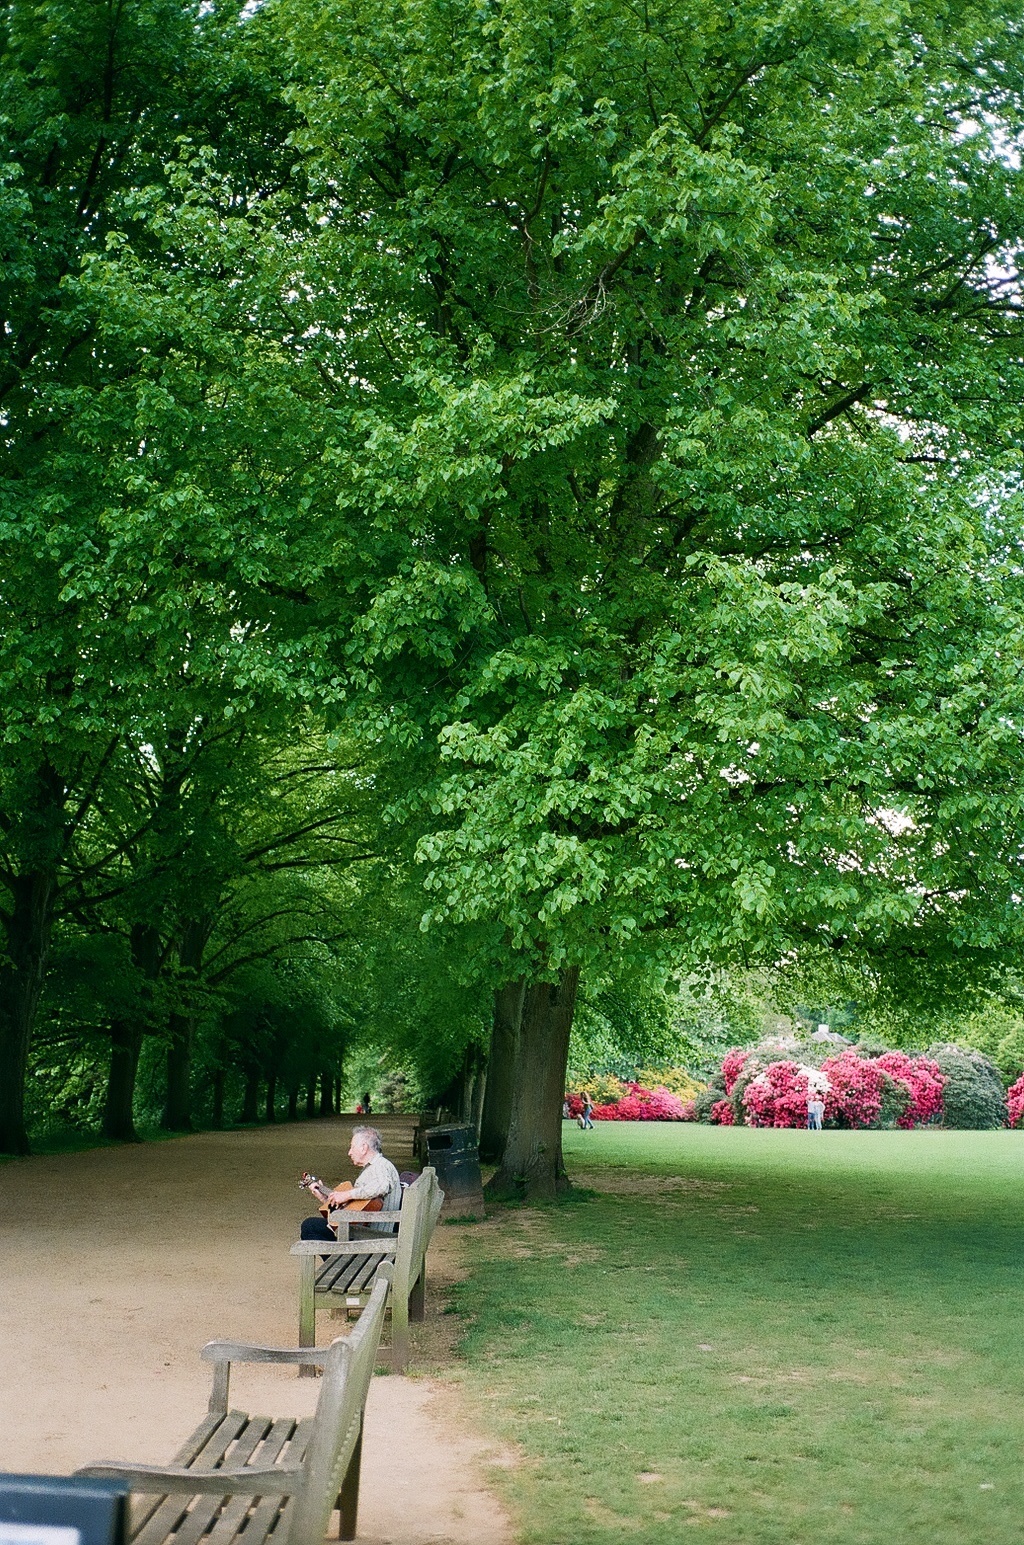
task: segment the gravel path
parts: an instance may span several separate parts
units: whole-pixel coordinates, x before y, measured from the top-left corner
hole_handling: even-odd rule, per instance
[[[209,1370],[197,1357],[198,1347],[215,1335],[292,1346],[297,1336],[297,1267],[287,1250],[311,1201],[295,1184],[304,1167],[333,1183],[352,1174],[346,1155],[352,1121],[341,1118],[245,1131],[197,1134],[171,1141],[0,1164],[0,1469],[60,1473],[99,1457],[165,1463],[202,1414],[209,1394]],[[371,1545],[511,1545],[513,1531],[484,1478],[486,1464],[508,1461],[459,1421],[458,1390],[436,1379],[387,1376],[374,1379],[367,1417],[358,1539]],[[317,1384],[284,1369],[256,1369],[233,1378],[232,1397],[243,1409],[302,1415],[315,1403]],[[456,1270],[457,1231],[441,1229],[431,1250],[431,1279],[441,1283]],[[385,1117],[385,1148],[402,1169],[409,1165],[410,1122]],[[414,1328],[428,1357],[442,1342],[435,1295],[426,1327]],[[320,1312],[319,1340],[342,1327]]]

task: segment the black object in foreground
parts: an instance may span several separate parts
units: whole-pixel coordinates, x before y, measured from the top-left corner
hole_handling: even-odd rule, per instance
[[[125,1486],[105,1480],[71,1477],[0,1474],[0,1545],[125,1545],[128,1491]]]

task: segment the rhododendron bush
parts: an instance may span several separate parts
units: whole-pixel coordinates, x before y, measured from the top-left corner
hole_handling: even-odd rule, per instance
[[[900,1050],[885,1053],[876,1059],[877,1065],[892,1077],[905,1084],[910,1094],[910,1102],[896,1124],[905,1129],[929,1122],[942,1114],[944,1078],[938,1064],[926,1056],[912,1057]]]
[[[731,1094],[749,1055],[749,1050],[734,1048],[727,1052],[722,1061],[721,1068],[727,1094]]]
[[[868,1127],[880,1116],[883,1098],[883,1073],[872,1060],[859,1057],[854,1052],[844,1052],[840,1057],[828,1059],[822,1067],[829,1077],[830,1086],[825,1098],[825,1118],[848,1127]]]
[[[806,1127],[808,1100],[819,1096],[825,1104],[825,1124],[844,1128],[895,1127],[906,1129],[945,1120],[944,1091],[950,1076],[934,1055],[919,1055],[896,1050],[869,1054],[867,1048],[852,1046],[837,1035],[816,1036],[774,1035],[751,1047],[729,1049],[705,1093],[696,1100],[696,1119],[714,1124],[744,1124],[754,1127]],[[1024,1076],[1012,1090],[1010,1124],[1024,1125]]]
[[[809,1089],[807,1070],[794,1061],[784,1060],[770,1064],[747,1084],[741,1096],[745,1122],[749,1127],[787,1127],[806,1126]]]
[[[593,1121],[679,1121],[695,1119],[694,1099],[687,1101],[664,1087],[648,1088],[638,1083],[626,1083],[616,1079],[615,1083],[622,1092],[614,1097],[595,1104],[591,1113]],[[574,1118],[581,1114],[583,1107],[582,1092],[571,1091],[566,1094],[569,1115]],[[608,1090],[609,1076],[605,1075],[593,1082],[604,1092]]]
[[[1011,1127],[1019,1127],[1024,1125],[1024,1073],[1011,1087],[1007,1093],[1008,1122]]]

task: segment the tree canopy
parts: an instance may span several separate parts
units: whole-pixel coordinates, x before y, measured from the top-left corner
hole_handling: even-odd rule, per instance
[[[502,1183],[549,1191],[559,1183],[558,1103],[579,974],[778,962],[809,950],[867,959],[878,972],[982,973],[1019,944],[1022,737],[1020,496],[1021,24],[1004,3],[731,4],[429,0],[270,0],[257,7],[131,8],[113,117],[97,50],[86,91],[39,19],[50,12],[64,51],[74,30],[63,8],[7,6],[12,186],[9,474],[3,486],[11,546],[11,724],[28,701],[5,768],[11,917],[55,917],[74,827],[100,841],[95,794],[120,756],[238,715],[280,741],[303,703],[311,734],[359,746],[402,904],[454,952],[441,994],[519,990],[512,1042],[523,1109],[510,1109]],[[38,927],[11,997],[40,992],[46,952]],[[32,1004],[4,1034],[24,1052]],[[413,852],[428,895],[408,903]],[[411,969],[431,970],[408,936]]]

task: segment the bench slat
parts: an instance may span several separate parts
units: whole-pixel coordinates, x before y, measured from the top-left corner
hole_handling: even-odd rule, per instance
[[[331,1266],[324,1269],[320,1285],[315,1286],[314,1291],[321,1294],[339,1294],[349,1291],[352,1283],[360,1277],[362,1265],[368,1259],[376,1264],[377,1258],[361,1255],[344,1258],[337,1267]]]
[[[204,1420],[179,1452],[183,1455],[191,1451],[192,1458],[176,1459],[175,1463],[183,1463],[194,1470],[210,1471],[219,1467],[228,1448],[245,1426],[247,1419],[246,1413],[233,1411],[222,1417],[215,1415]],[[178,1528],[190,1500],[185,1493],[159,1498],[154,1508],[140,1519],[131,1545],[157,1545]]]
[[[211,1471],[221,1466],[228,1449],[238,1436],[243,1432],[248,1421],[248,1415],[235,1409],[222,1416],[217,1427],[196,1455],[189,1468],[206,1471]]]
[[[265,1498],[260,1500],[249,1518],[245,1528],[243,1537],[244,1545],[263,1545],[272,1528],[276,1537],[286,1523],[286,1512],[294,1506],[293,1500],[289,1498],[281,1499]],[[211,1545],[231,1545],[226,1536],[220,1537],[219,1532],[212,1537]]]
[[[175,1536],[175,1545],[196,1545],[207,1531],[220,1509],[237,1514],[237,1522],[231,1524],[230,1533],[232,1538],[251,1505],[252,1499],[248,1497],[200,1497],[186,1519],[180,1525]],[[249,1462],[271,1428],[271,1419],[263,1417],[254,1417],[249,1419],[231,1452],[231,1468],[240,1469]],[[223,1519],[223,1515],[217,1522],[219,1532]]]
[[[295,1418],[285,1417],[272,1422],[264,1418],[251,1419],[250,1424],[231,1456],[233,1465],[252,1460],[257,1468],[264,1470],[273,1467],[296,1428]],[[223,1499],[225,1504],[208,1537],[208,1545],[229,1545],[238,1535],[253,1507],[254,1499],[249,1496],[235,1496]],[[201,1534],[190,1534],[187,1539],[185,1533],[200,1510],[198,1504],[186,1524],[175,1537],[174,1545],[198,1545]],[[278,1511],[283,1509],[284,1499],[277,1499]]]
[[[245,1545],[262,1545],[272,1528],[276,1534],[284,1525],[286,1510],[292,1506],[292,1499],[267,1497],[260,1499],[246,1522],[243,1539]],[[282,1462],[290,1468],[301,1463],[313,1431],[314,1418],[308,1417],[297,1423],[283,1419],[295,1429],[285,1441],[286,1446]],[[230,1545],[237,1532],[237,1526],[232,1533],[234,1518],[227,1516],[227,1509],[210,1536],[209,1545]],[[259,1460],[261,1467],[271,1465],[277,1456],[268,1451],[277,1440],[276,1429],[284,1423],[278,1422],[271,1433]],[[252,1499],[246,1499],[247,1511]]]
[[[206,1416],[173,1457],[171,1464],[178,1466],[188,1466],[203,1447],[222,1419],[222,1414],[212,1411]],[[130,1533],[133,1538],[143,1527],[161,1505],[164,1499],[158,1496],[140,1496],[133,1498],[130,1513]]]

